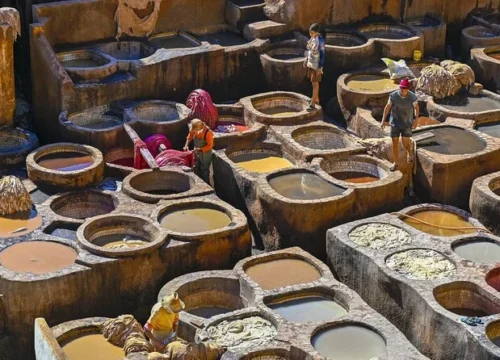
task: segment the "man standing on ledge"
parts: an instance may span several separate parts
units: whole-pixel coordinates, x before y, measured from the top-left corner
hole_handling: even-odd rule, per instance
[[[320,28],[318,24],[312,24],[309,30],[310,38],[307,44],[307,57],[304,63],[304,68],[307,68],[307,75],[312,84],[313,92],[308,110],[315,110],[315,105],[320,103],[319,95],[320,83],[322,78],[325,53],[325,42],[320,33]]]
[[[390,168],[391,171],[396,170],[399,151],[399,137],[401,136],[403,145],[407,153],[407,160],[410,164],[414,159],[410,143],[410,139],[412,135],[412,131],[418,123],[414,120],[419,118],[419,108],[417,96],[413,92],[409,91],[410,84],[408,79],[403,79],[399,84],[400,89],[390,94],[388,102],[385,107],[381,125],[383,130],[387,124],[387,117],[390,112],[390,135],[392,139],[393,163]]]

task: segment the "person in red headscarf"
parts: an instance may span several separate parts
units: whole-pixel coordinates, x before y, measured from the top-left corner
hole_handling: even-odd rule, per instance
[[[399,89],[390,94],[388,102],[385,107],[381,124],[383,130],[387,124],[387,118],[390,113],[390,135],[392,139],[393,163],[390,168],[391,171],[396,170],[399,151],[399,138],[401,137],[402,143],[407,153],[407,161],[411,163],[414,159],[410,142],[412,131],[416,126],[418,122],[414,121],[419,118],[419,108],[417,96],[409,90],[410,86],[410,81],[406,78],[400,82]]]

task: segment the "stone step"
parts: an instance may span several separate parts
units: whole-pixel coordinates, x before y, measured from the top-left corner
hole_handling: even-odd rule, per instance
[[[263,11],[265,4],[262,0],[257,0],[253,1],[246,1],[248,2],[240,1],[229,1],[226,3],[225,16],[227,22],[232,25],[239,28],[242,27],[242,24],[258,21],[265,20],[266,18]]]
[[[287,30],[286,24],[279,23],[269,20],[261,21],[245,24],[243,31],[244,36],[248,39],[254,39],[259,38],[264,39],[279,36],[284,34]]]

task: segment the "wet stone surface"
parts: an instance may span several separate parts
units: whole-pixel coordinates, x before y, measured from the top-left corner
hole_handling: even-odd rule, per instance
[[[398,247],[402,245],[409,244],[412,240],[410,234],[403,230],[392,225],[376,223],[372,223],[359,226],[349,233],[350,240],[359,245],[375,249],[390,249]]]
[[[389,257],[386,262],[387,266],[392,269],[408,278],[412,279],[425,280],[445,278],[454,275],[456,271],[455,265],[438,252],[432,250],[418,249],[397,253]]]

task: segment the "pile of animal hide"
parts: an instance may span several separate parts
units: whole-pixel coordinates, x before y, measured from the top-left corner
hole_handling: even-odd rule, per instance
[[[153,32],[159,16],[160,7],[162,0],[118,0],[118,5],[115,14],[115,21],[117,24],[117,32],[116,39],[119,40],[122,35],[125,34],[134,37],[147,37]]]
[[[4,35],[7,28],[11,27],[13,31],[14,41],[21,35],[21,25],[19,12],[15,8],[7,7],[2,7],[0,10],[0,27],[3,29]]]
[[[462,87],[455,77],[446,69],[438,65],[433,64],[422,69],[421,74],[417,82],[416,90],[420,91],[437,99],[441,99],[450,96],[455,95]]]
[[[0,215],[11,215],[16,213],[29,211],[32,209],[33,205],[30,195],[24,186],[21,180],[14,176],[6,176],[0,179]]]
[[[451,60],[446,60],[439,63],[442,67],[453,75],[453,76],[462,87],[469,88],[475,81],[475,75],[471,67],[465,64]]]
[[[103,336],[111,343],[116,346],[124,348],[125,354],[127,355],[138,352],[149,352],[154,349],[144,334],[142,325],[131,315],[122,315],[120,316],[109,320],[105,322],[102,331]]]

